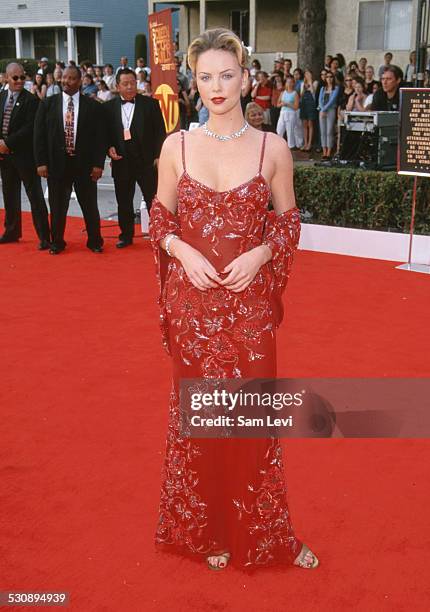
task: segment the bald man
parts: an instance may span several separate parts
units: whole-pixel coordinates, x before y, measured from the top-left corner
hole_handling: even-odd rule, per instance
[[[0,92],[0,167],[4,205],[5,209],[4,232],[0,239],[0,244],[18,242],[22,235],[21,212],[21,184],[23,184],[30,202],[33,222],[36,231],[39,239],[39,250],[44,250],[50,248],[50,234],[47,208],[44,197],[40,178],[37,173],[33,153],[33,136],[34,122],[39,99],[24,88],[25,76],[23,66],[17,63],[10,63],[6,69],[6,78],[10,89]]]

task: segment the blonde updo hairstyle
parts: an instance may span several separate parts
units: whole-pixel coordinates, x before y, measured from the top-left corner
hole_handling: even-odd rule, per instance
[[[199,56],[203,53],[209,50],[225,50],[235,55],[242,70],[248,70],[248,64],[249,56],[248,51],[239,38],[234,32],[225,28],[207,29],[189,45],[187,56],[187,60],[194,76],[195,74],[197,61]]]

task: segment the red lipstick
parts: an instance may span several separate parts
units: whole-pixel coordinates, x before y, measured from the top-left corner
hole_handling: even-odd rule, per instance
[[[222,104],[225,100],[225,98],[221,97],[215,97],[210,100],[215,104]]]

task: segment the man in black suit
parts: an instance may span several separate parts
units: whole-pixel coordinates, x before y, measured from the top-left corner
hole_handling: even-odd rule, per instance
[[[0,244],[18,242],[22,234],[21,211],[21,182],[24,186],[31,206],[33,223],[39,238],[39,250],[49,249],[50,234],[47,208],[44,197],[40,178],[37,174],[33,154],[33,136],[34,122],[38,104],[38,98],[24,89],[25,76],[23,67],[17,63],[10,63],[5,70],[10,89],[0,92],[0,166],[2,181],[2,187],[5,210],[5,230],[3,235],[0,239]]]
[[[116,247],[123,248],[132,244],[134,233],[134,216],[133,201],[136,183],[138,183],[149,210],[157,189],[157,163],[166,134],[164,122],[158,101],[146,96],[137,94],[136,74],[131,69],[125,69],[118,72],[116,79],[120,96],[104,104],[105,128],[108,138],[108,153],[112,160],[112,171],[118,208],[118,216],[121,232]]]
[[[34,141],[34,151],[38,175],[48,179],[49,201],[51,213],[52,244],[50,254],[58,254],[65,249],[64,232],[71,193],[73,186],[84,217],[88,237],[86,246],[97,254],[102,252],[103,239],[100,230],[100,219],[97,203],[97,182],[102,175],[105,160],[106,142],[103,132],[100,104],[94,100],[80,94],[81,72],[77,67],[69,66],[64,71],[62,77],[62,93],[47,98],[40,103],[35,122]]]

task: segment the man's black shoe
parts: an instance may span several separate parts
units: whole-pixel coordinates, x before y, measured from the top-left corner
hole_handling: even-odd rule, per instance
[[[49,249],[51,246],[50,242],[46,240],[41,240],[37,249],[41,251]]]
[[[97,246],[99,247],[90,247],[90,250],[94,252],[95,253],[103,253],[103,247],[101,246]]]
[[[18,242],[20,240],[17,238],[11,238],[7,236],[4,235],[0,237],[0,244],[2,244]]]
[[[64,248],[60,248],[55,246],[51,246],[50,251],[49,249],[49,254],[53,255],[57,255],[64,251]]]
[[[116,243],[116,248],[124,248],[134,243],[132,241],[128,241],[120,240]]]

